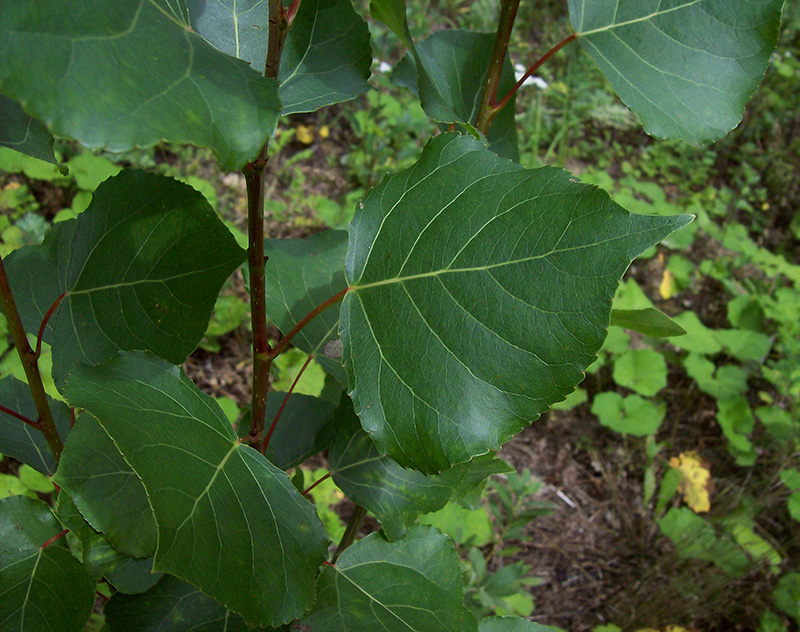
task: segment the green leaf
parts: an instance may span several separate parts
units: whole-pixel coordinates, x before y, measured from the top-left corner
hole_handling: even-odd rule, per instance
[[[369,30],[365,21],[356,13],[350,0],[304,0],[298,10],[284,45],[279,76],[281,100],[283,104],[282,114],[312,112],[331,104],[350,100],[369,90],[368,80],[372,58]]]
[[[428,632],[477,632],[477,622],[463,604],[459,561],[452,544],[444,535],[429,527],[414,527],[402,540],[387,542],[374,533],[345,550],[335,565],[325,565],[318,580],[318,595],[315,612],[306,620],[313,632],[359,632],[363,630],[383,630],[387,632]]]
[[[244,63],[219,52],[154,0],[138,0],[110,4],[102,0],[70,0],[53,4],[38,0],[24,3],[4,3],[0,8],[0,87],[57,135],[76,139],[86,146],[121,151],[150,146],[164,140],[210,147],[215,151],[224,170],[238,169],[255,157],[276,126],[280,106],[276,81],[267,79]]]
[[[351,224],[346,276],[350,289],[342,303],[340,328],[351,394],[362,425],[383,452],[400,463],[432,474],[496,448],[576,388],[606,336],[613,295],[623,274],[635,256],[690,220],[689,216],[657,217],[628,214],[599,189],[575,181],[567,172],[554,168],[528,170],[498,157],[470,137],[444,133],[430,142],[416,166],[387,178],[366,198]]]
[[[667,371],[666,362],[663,355],[651,349],[633,349],[627,351],[614,362],[613,379],[619,385],[630,389],[644,396],[654,396],[667,385]]]
[[[388,539],[395,540],[402,537],[419,516],[439,509],[452,499],[459,498],[469,493],[490,475],[508,470],[508,466],[492,456],[488,460],[480,457],[471,462],[458,465],[439,475],[428,476],[402,467],[389,457],[380,455],[375,445],[361,427],[349,399],[344,397],[334,416],[336,438],[329,452],[330,470],[334,481],[350,499],[371,511],[379,520]]]
[[[26,114],[18,103],[4,95],[0,94],[0,145],[53,164],[57,163],[53,150],[53,137],[42,123]]]
[[[800,623],[800,573],[790,572],[785,575],[781,578],[772,594],[776,607],[794,619],[796,623]]]
[[[382,22],[405,44],[407,48],[412,49],[413,45],[406,18],[406,11],[405,0],[370,0],[370,11],[373,18]]]
[[[454,122],[471,125],[475,124],[496,34],[449,29],[436,32],[415,45],[415,57],[405,57],[391,79],[418,94],[425,112],[436,121],[447,123]],[[514,160],[519,158],[515,119],[516,92],[494,119],[487,137],[491,149],[500,156]],[[501,100],[515,85],[514,71],[510,59],[506,55],[499,85],[498,96]],[[420,64],[423,70],[418,72]]]
[[[617,0],[570,0],[570,17],[581,42],[627,105],[639,115],[647,132],[657,137],[678,138],[696,144],[719,139],[739,123],[746,103],[763,77],[777,42],[783,0],[757,0],[745,3],[732,3],[727,0],[670,0],[666,2],[621,2]]]
[[[311,456],[318,453],[329,446],[333,438],[331,423],[335,406],[331,403],[316,397],[293,393],[286,404],[264,455],[279,469],[285,470],[298,465]],[[266,413],[265,417],[268,421],[273,420],[287,393],[273,391],[267,394]],[[249,427],[249,411],[246,419],[245,427]]]
[[[720,399],[717,403],[718,409],[717,420],[728,442],[728,449],[735,456],[737,465],[751,466],[756,462],[757,454],[752,443],[748,438],[754,427],[755,419],[748,402],[744,395],[728,399]]]
[[[479,632],[564,632],[559,628],[544,625],[521,618],[508,616],[506,617],[485,617],[479,623]]]
[[[61,527],[45,503],[22,496],[16,496],[0,500],[0,620],[4,630],[81,632],[93,608],[95,582],[60,540],[42,549],[42,545],[61,532]]]
[[[716,354],[722,350],[720,343],[716,339],[714,332],[702,323],[694,312],[688,311],[675,316],[673,320],[686,331],[686,335],[671,342],[678,347],[694,353],[710,355]]]
[[[264,249],[269,260],[266,266],[266,314],[284,334],[288,333],[300,320],[320,304],[346,288],[344,265],[347,249],[347,232],[330,230],[301,239],[266,239]],[[338,335],[340,305],[336,304],[324,311],[305,326],[293,339],[293,344],[306,353],[313,355],[322,366],[342,383],[346,383],[346,375],[341,365],[341,346]]]
[[[306,0],[300,6],[284,43],[279,75],[282,114],[314,111],[331,104],[349,100],[367,91],[372,57],[369,32],[366,23],[355,11],[350,0]],[[212,2],[204,0],[187,0],[189,20],[195,31],[223,52],[247,61],[256,71],[263,72],[267,57],[268,9],[264,0],[223,0]]]
[[[664,418],[666,410],[664,402],[658,403],[644,399],[635,394],[624,398],[616,392],[599,393],[595,398],[590,412],[598,416],[601,424],[617,432],[637,436],[647,436],[655,434]]]
[[[772,348],[773,340],[770,336],[760,332],[738,329],[723,329],[712,331],[715,337],[729,355],[737,359],[744,361],[750,360],[762,363]]]
[[[44,313],[62,291],[67,294],[49,323],[46,338],[53,345],[54,373],[60,382],[76,360],[96,364],[113,357],[118,350],[148,349],[175,363],[181,363],[203,337],[219,288],[234,269],[243,261],[245,254],[200,193],[189,186],[172,179],[135,170],[125,170],[98,187],[90,207],[76,219],[55,225],[41,246],[26,247],[9,255],[6,268],[27,331],[36,332]]]
[[[38,430],[23,422],[0,411],[0,452],[13,457],[44,474],[52,474],[55,470],[55,462],[43,434]],[[38,414],[27,384],[9,375],[0,380],[0,402],[7,408],[32,420],[37,420]],[[62,403],[47,397],[48,402],[55,421],[58,432],[62,439],[66,438],[69,431],[71,418],[69,407]]]
[[[133,595],[115,595],[106,605],[104,609],[107,623],[114,632],[163,632],[185,630],[208,632],[267,632],[273,628],[249,627],[242,618],[230,612],[222,605],[190,585],[171,576],[167,576],[145,594]]]
[[[256,451],[240,443],[223,412],[211,397],[200,392],[177,368],[148,354],[129,351],[100,367],[77,366],[67,382],[65,392],[70,401],[94,414],[146,487],[158,528],[158,544],[153,568],[187,581],[255,625],[279,625],[300,616],[312,603],[315,572],[325,556],[327,539],[311,504],[294,489],[287,476]]]
[[[118,590],[126,594],[134,594],[148,591],[163,575],[152,572],[153,558],[137,559],[123,554],[116,550],[102,534],[93,529],[80,513],[72,499],[63,491],[59,494],[56,513],[59,520],[79,541],[83,564],[94,578],[104,577]]]
[[[630,310],[612,309],[610,324],[642,333],[648,336],[661,337],[668,337],[685,335],[686,331],[679,325],[665,314],[653,308],[637,310]]]
[[[112,546],[120,552],[133,557],[151,557],[156,550],[157,532],[154,517],[144,486],[101,425],[90,414],[82,414],[68,437],[54,481],[69,495],[83,517],[93,529],[104,534]]]
[[[494,539],[494,529],[486,506],[479,506],[473,510],[456,504],[447,504],[441,509],[420,518],[420,523],[433,526],[447,535],[460,545],[481,547],[490,544]]]

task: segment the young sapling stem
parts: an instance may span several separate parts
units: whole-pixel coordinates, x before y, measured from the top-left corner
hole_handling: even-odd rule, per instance
[[[329,472],[321,477],[302,492],[302,495],[305,496],[313,490],[313,489],[324,481],[331,477],[331,473]]]
[[[283,401],[277,412],[265,437],[260,450],[262,454],[264,454],[269,444],[272,435],[282,414],[285,407],[288,402],[291,395],[304,372],[309,365],[313,357],[309,355],[302,367],[298,373],[285,396]]]
[[[269,384],[269,374],[274,356],[270,356],[271,348],[269,344],[267,330],[265,286],[265,266],[267,258],[264,253],[264,216],[265,176],[268,159],[268,139],[255,159],[246,164],[243,171],[246,183],[248,203],[248,265],[250,276],[251,325],[253,337],[253,366],[250,441],[257,441],[264,429],[266,401]],[[288,29],[288,20],[281,0],[269,0],[269,16],[268,47],[264,73],[265,77],[277,79],[283,45]]]
[[[290,6],[286,12],[286,16],[290,27],[295,17],[301,3],[301,0],[293,0]]]
[[[37,335],[37,340],[35,354],[34,354],[37,359],[40,357],[41,353],[42,339],[47,323],[53,314],[60,305],[63,299],[66,295],[66,292],[64,292],[56,298],[56,299],[45,314],[39,328]]]
[[[39,429],[43,434],[53,455],[57,463],[63,448],[63,443],[58,433],[39,371],[37,357],[30,345],[12,294],[2,259],[0,257],[0,301],[7,319],[9,329],[24,370],[35,406],[37,410]]]
[[[548,59],[562,48],[577,38],[577,34],[575,33],[569,36],[553,47],[533,64],[529,67],[523,75],[499,103],[493,106],[493,110],[495,114],[505,106],[517,90],[521,87],[525,80],[534,74]]]
[[[342,300],[350,288],[347,287],[315,308],[299,321],[275,347],[269,354],[269,357],[273,359],[279,355],[286,347],[295,335],[307,325],[315,317],[328,308]]]
[[[493,108],[496,102],[497,92],[508,47],[520,0],[501,0],[500,16],[493,49],[485,80],[484,86],[475,126],[482,133],[486,135],[494,115]]]

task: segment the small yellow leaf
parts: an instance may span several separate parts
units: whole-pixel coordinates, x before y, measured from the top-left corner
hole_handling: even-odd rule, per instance
[[[665,269],[661,283],[659,287],[659,294],[665,300],[670,298],[675,294],[674,278],[671,272],[667,269]]]
[[[313,126],[298,125],[296,129],[295,138],[299,141],[304,144],[311,144],[314,140],[314,130]]]
[[[706,512],[710,510],[710,491],[712,486],[710,470],[701,460],[697,452],[686,452],[670,459],[670,466],[682,473],[682,480],[679,486],[679,490],[683,495],[684,502],[696,513]],[[679,632],[678,629],[672,632]]]
[[[328,126],[322,126],[319,130],[319,136],[324,139],[329,137],[330,133],[330,130]]]

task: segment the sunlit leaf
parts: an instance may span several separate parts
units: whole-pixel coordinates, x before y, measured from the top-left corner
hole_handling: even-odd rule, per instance
[[[203,336],[220,287],[233,270],[243,261],[245,254],[202,195],[189,186],[167,177],[126,169],[99,186],[88,209],[76,219],[57,224],[41,246],[26,247],[9,255],[6,268],[27,331],[36,332],[44,314],[62,291],[67,294],[49,323],[45,338],[53,347],[55,377],[60,382],[75,360],[95,364],[114,356],[119,349],[148,349],[175,363],[182,362]]]
[[[285,474],[256,451],[240,443],[227,418],[213,399],[199,391],[177,368],[146,353],[128,352],[99,367],[76,366],[64,390],[70,402],[93,413],[145,485],[158,527],[158,540],[154,570],[169,573],[189,582],[253,624],[278,626],[305,613],[314,598],[313,580],[326,552],[326,536],[311,504],[296,491]]]
[[[591,55],[623,100],[641,119],[647,132],[657,137],[678,138],[697,144],[719,139],[739,123],[746,103],[763,77],[771,54],[777,43],[781,11],[785,0],[757,0],[733,3],[728,0],[592,0],[569,0],[570,16],[580,42]]]
[[[628,214],[599,189],[576,181],[567,172],[553,168],[529,170],[495,156],[478,141],[455,134],[443,134],[430,141],[415,167],[387,177],[367,198],[352,220],[345,276],[350,287],[342,305],[340,329],[344,346],[343,358],[356,411],[380,451],[400,463],[432,474],[496,448],[575,388],[606,337],[612,301],[618,282],[635,256],[690,220],[689,216],[658,217]]]
[[[452,544],[443,534],[429,527],[415,527],[397,542],[386,542],[377,534],[372,534],[347,549],[335,565],[325,565],[318,580],[318,594],[315,610],[307,620],[313,632],[360,632],[364,630],[381,630],[388,632],[477,632],[477,624],[473,616],[463,605],[462,588],[458,559]]]
[[[0,4],[0,88],[57,135],[76,139],[86,146],[121,151],[150,146],[163,140],[207,146],[215,150],[223,169],[236,169],[255,157],[275,127],[280,109],[277,83],[212,47],[156,0],[135,0],[109,3],[104,0],[65,0],[55,3],[33,0]]]

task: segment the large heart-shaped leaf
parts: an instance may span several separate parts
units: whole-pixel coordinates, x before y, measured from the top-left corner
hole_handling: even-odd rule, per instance
[[[285,42],[280,65],[279,80],[283,114],[314,111],[324,106],[352,99],[367,91],[372,56],[369,33],[366,23],[355,11],[350,0],[305,0],[298,8]],[[263,72],[267,55],[268,9],[265,0],[186,0],[190,24],[202,36],[222,51],[246,61],[256,70]]]
[[[719,139],[740,122],[746,103],[763,77],[772,51],[776,47],[783,0],[756,0],[732,3],[728,0],[602,0],[569,0],[570,16],[580,42],[591,55],[626,104],[639,115],[647,132],[658,137],[679,138],[695,144]]]
[[[155,0],[136,0],[109,3],[104,0],[64,0],[56,3],[38,0],[0,4],[0,88],[23,105],[27,112],[45,123],[55,134],[77,139],[86,146],[124,151],[166,140],[210,147],[214,149],[224,169],[236,169],[255,157],[275,127],[280,107],[276,81],[267,79],[241,61],[231,58],[212,47]]]
[[[240,443],[227,418],[213,399],[199,391],[177,368],[146,353],[128,352],[99,367],[77,365],[67,382],[65,392],[70,402],[93,413],[145,485],[159,530],[154,569],[176,575],[256,625],[279,625],[300,616],[310,606],[314,596],[313,580],[326,552],[327,538],[312,505],[293,488],[287,475],[254,450]]]
[[[301,239],[266,239],[264,249],[269,259],[265,271],[267,315],[284,334],[288,333],[300,320],[315,308],[345,288],[344,263],[347,250],[347,232],[329,230]],[[342,383],[346,383],[346,376],[341,366],[341,347],[338,343],[339,304],[324,311],[305,326],[293,339],[293,344],[307,353],[313,355],[322,366]]]
[[[43,434],[38,430],[12,416],[0,411],[0,453],[13,457],[44,474],[52,474],[55,470],[55,462]],[[0,379],[0,402],[7,408],[31,420],[36,420],[38,414],[28,385],[10,375]],[[59,434],[64,441],[69,431],[71,418],[69,408],[62,402],[56,401],[48,397],[48,402]]]
[[[202,195],[189,186],[167,177],[126,169],[97,187],[91,206],[75,220],[56,225],[42,245],[18,249],[7,258],[7,271],[26,330],[36,332],[43,315],[61,292],[67,294],[50,322],[45,340],[52,343],[55,379],[61,381],[75,360],[96,364],[112,357],[120,349],[148,349],[175,363],[182,362],[202,338],[221,285],[246,255]]]
[[[143,558],[152,556],[156,549],[157,533],[152,510],[143,484],[122,456],[114,443],[105,431],[91,415],[83,413],[68,437],[54,481],[66,491],[81,514],[93,529],[104,534],[113,547],[126,555]]]
[[[439,475],[426,476],[417,471],[403,468],[390,457],[380,455],[375,445],[361,428],[349,398],[345,397],[336,413],[335,421],[336,439],[329,452],[330,470],[335,483],[350,499],[371,511],[380,521],[387,538],[394,540],[403,536],[420,515],[438,510],[455,497],[463,496],[492,474],[510,471],[508,465],[493,456],[476,458],[474,462],[462,463]]]
[[[59,521],[80,541],[81,558],[86,569],[95,578],[104,577],[119,591],[126,594],[135,594],[147,591],[161,579],[162,573],[152,573],[153,557],[138,559],[123,554],[116,550],[103,535],[92,528],[79,511],[72,499],[63,491],[59,493],[56,513]]]
[[[144,594],[131,596],[125,595],[115,595],[105,607],[106,620],[113,632],[165,632],[181,630],[187,630],[207,632],[268,632],[274,628],[249,627],[242,618],[232,613],[223,606],[192,586],[168,575],[154,587]]]
[[[27,114],[18,103],[4,95],[0,94],[0,146],[4,146],[51,163],[57,163],[53,151],[53,137],[44,125]]]
[[[438,31],[415,45],[415,54],[405,57],[392,75],[393,81],[408,88],[419,96],[422,105],[428,115],[438,121],[449,123],[454,122],[473,125],[476,121],[496,34],[451,29]],[[519,159],[515,118],[516,92],[506,105],[493,120],[487,136],[491,149],[500,156],[514,160]],[[506,56],[499,84],[498,98],[502,98],[516,84],[511,60]],[[423,69],[422,73],[417,72],[420,64]]]
[[[583,377],[583,369],[592,362],[607,333],[611,304],[619,280],[635,256],[690,220],[691,216],[659,217],[630,215],[601,190],[578,181],[556,167],[531,170],[501,159],[470,137],[444,133],[430,142],[416,166],[386,178],[365,200],[352,221],[345,276],[350,287],[340,311],[343,357],[357,414],[380,450],[404,465],[433,474],[497,447],[574,389]]]
[[[459,562],[452,543],[446,536],[431,527],[418,527],[410,530],[404,538],[395,542],[386,542],[377,534],[372,534],[347,549],[335,565],[325,565],[319,579],[316,610],[307,620],[313,632],[360,632],[364,630],[381,630],[388,632],[477,632],[477,622],[463,604],[462,587]]]
[[[94,604],[94,580],[61,540],[41,548],[62,530],[49,508],[44,502],[21,496],[13,496],[0,500],[0,624],[3,630],[35,631],[42,630],[56,630],[66,632],[80,632],[88,619]]]
[[[167,576],[154,587],[142,595],[117,595],[109,601],[104,610],[108,624],[114,632],[167,632],[171,630],[200,630],[204,632],[268,632],[275,628],[255,628],[248,626],[242,618],[232,613],[221,604],[206,596],[194,587],[174,577]]]

